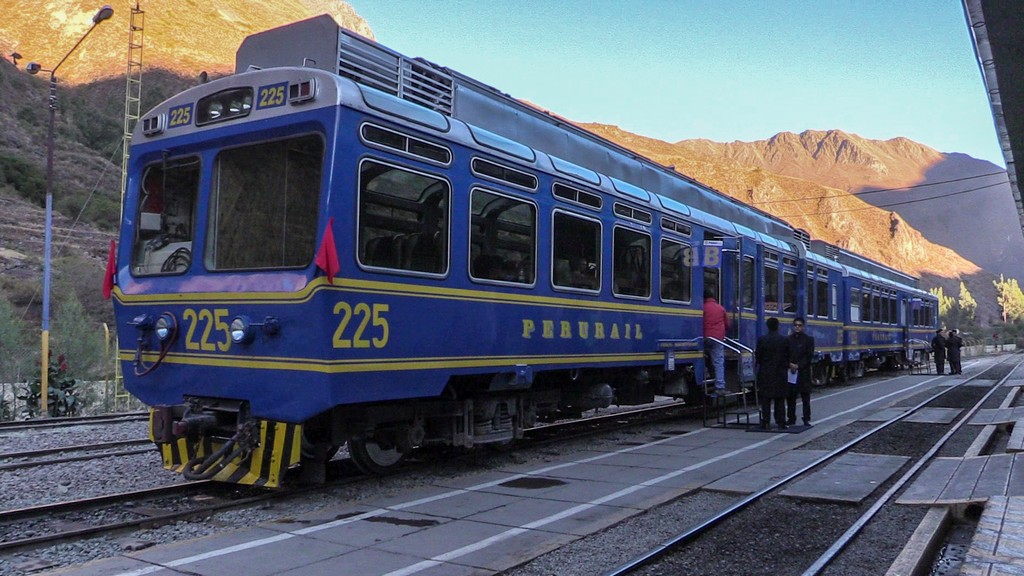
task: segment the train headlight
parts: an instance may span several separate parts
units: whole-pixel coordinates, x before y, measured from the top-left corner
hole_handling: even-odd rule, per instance
[[[246,316],[237,316],[231,321],[230,330],[232,341],[236,344],[249,344],[254,338],[255,331],[251,320]]]
[[[176,320],[170,313],[164,313],[155,321],[155,331],[157,336],[161,342],[165,342],[174,336],[176,329]]]

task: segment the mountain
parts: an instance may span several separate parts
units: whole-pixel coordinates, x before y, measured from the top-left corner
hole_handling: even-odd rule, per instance
[[[233,72],[235,51],[246,36],[291,22],[326,13],[332,15],[338,23],[372,39],[373,33],[366,21],[348,4],[339,0],[278,0],[258,3],[247,0],[219,0],[215,2],[200,2],[192,0],[140,0],[136,3],[145,13],[135,24],[142,27],[142,55],[144,69],[164,68],[192,78],[204,71],[214,75]],[[0,53],[7,59],[14,51],[21,55],[24,63],[36,60],[45,69],[57,64],[91,26],[91,19],[102,3],[91,0],[1,0],[0,5],[4,18],[0,20]],[[59,82],[77,83],[113,76],[124,76],[128,63],[128,45],[131,2],[110,3],[116,11],[111,19],[100,24],[58,70]]]
[[[855,194],[864,201],[878,207],[889,207],[930,241],[950,248],[987,271],[1014,276],[1024,269],[1024,241],[1004,168],[960,153],[943,153],[903,137],[883,141],[867,139],[838,130],[819,131],[809,130],[798,134],[783,132],[765,140],[750,142],[715,143],[704,140],[689,140],[675,143],[681,154],[712,161],[729,158],[742,166],[760,168],[773,173],[807,180]]]
[[[796,227],[805,229],[814,237],[863,254],[909,273],[917,275],[927,273],[949,278],[977,273],[980,268],[951,249],[935,244],[927,239],[898,213],[878,209],[846,191],[830,187],[809,178],[793,176],[768,170],[768,159],[793,158],[792,162],[778,162],[797,175],[802,164],[812,179],[816,173],[839,174],[837,167],[824,167],[810,156],[794,154],[794,140],[782,135],[777,144],[760,147],[718,143],[707,140],[695,140],[670,143],[629,133],[614,126],[599,124],[580,124],[584,128],[710,185],[722,192],[782,218]],[[857,156],[849,140],[835,142],[839,155]],[[851,170],[845,178],[857,182],[858,174]]]

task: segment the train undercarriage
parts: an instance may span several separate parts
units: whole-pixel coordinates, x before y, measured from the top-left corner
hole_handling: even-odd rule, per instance
[[[580,417],[586,411],[617,405],[634,405],[652,402],[656,395],[686,397],[694,389],[692,365],[681,366],[668,374],[659,366],[593,370],[561,370],[536,373],[529,382],[502,374],[453,377],[440,397],[334,407],[298,425],[251,418],[246,402],[190,397],[184,405],[154,407],[151,419],[151,435],[164,455],[165,468],[181,471],[188,480],[210,479],[271,487],[280,486],[285,470],[301,462],[301,483],[320,483],[326,479],[326,463],[346,444],[354,466],[367,474],[385,474],[395,469],[412,450],[428,447],[470,448],[480,445],[502,446],[522,438],[525,430],[542,422]]]

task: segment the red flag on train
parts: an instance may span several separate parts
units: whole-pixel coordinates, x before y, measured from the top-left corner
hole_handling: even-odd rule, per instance
[[[103,297],[108,300],[110,299],[114,282],[114,277],[116,273],[116,258],[115,241],[111,240],[102,290]]]
[[[332,228],[334,220],[332,216],[328,221],[321,244],[316,257],[315,262],[318,267],[326,273],[329,283],[333,284],[333,278],[340,270]]]

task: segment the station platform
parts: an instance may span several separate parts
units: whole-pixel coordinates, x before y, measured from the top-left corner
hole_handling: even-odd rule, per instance
[[[159,576],[244,574],[248,576],[429,575],[496,574],[700,488],[738,494],[753,493],[824,454],[799,447],[836,428],[855,421],[874,418],[903,399],[952,382],[953,376],[901,375],[818,392],[812,398],[814,425],[796,433],[770,433],[727,427],[704,427],[698,422],[617,446],[551,457],[549,462],[512,465],[457,479],[440,479],[397,496],[339,503],[311,513],[200,539],[161,545],[113,558],[47,572],[47,576]],[[850,454],[834,461],[785,490],[792,497],[856,502],[866,497],[903,464],[900,458]],[[952,416],[941,410],[933,415],[939,421]],[[988,365],[988,359],[979,361],[975,369]]]

